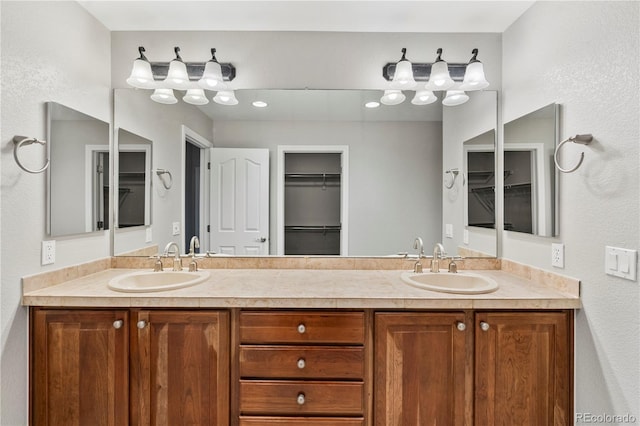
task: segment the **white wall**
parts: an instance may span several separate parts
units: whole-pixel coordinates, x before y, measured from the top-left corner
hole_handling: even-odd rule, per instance
[[[271,201],[270,252],[276,253],[276,206],[277,145],[349,145],[349,255],[388,255],[403,251],[410,251],[415,237],[421,235],[427,247],[431,247],[439,240],[441,231],[441,165],[442,139],[440,122],[350,122],[334,121],[330,122],[288,121],[215,121],[214,126],[214,143],[216,147],[265,148],[270,149],[270,194]]]
[[[553,102],[562,104],[561,138],[580,133],[592,133],[596,140],[587,148],[583,165],[577,172],[560,176],[560,239],[565,245],[565,269],[553,269],[550,264],[550,245],[552,240],[505,232],[503,257],[580,278],[583,308],[576,315],[575,376],[576,413],[621,414],[629,413],[640,419],[639,283],[604,275],[604,246],[610,245],[637,250],[640,246],[639,107],[639,6],[638,2],[545,2],[537,3],[503,34],[503,118],[505,122]],[[579,148],[568,146],[563,158],[578,157]]]
[[[83,9],[74,2],[23,2],[1,1],[0,5],[1,15],[1,79],[2,87],[1,144],[1,197],[2,213],[0,301],[1,352],[0,423],[4,426],[27,425],[28,381],[27,309],[20,306],[22,290],[20,280],[22,276],[109,256],[108,234],[100,233],[58,239],[56,243],[56,264],[45,267],[40,266],[40,245],[45,236],[45,174],[32,175],[20,170],[12,158],[13,135],[23,135],[45,139],[45,101],[55,101],[106,121],[110,122],[110,33]],[[23,153],[25,163],[36,164],[43,159],[42,152],[35,147]]]

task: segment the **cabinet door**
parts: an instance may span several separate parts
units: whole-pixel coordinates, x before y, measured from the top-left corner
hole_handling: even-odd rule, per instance
[[[225,425],[229,423],[229,316],[227,312],[151,311],[138,311],[133,316],[131,331],[131,419],[133,425]]]
[[[476,383],[475,424],[484,426],[497,425],[572,425],[572,344],[570,339],[572,318],[568,312],[530,313],[477,313],[476,318]]]
[[[377,313],[375,317],[375,375],[374,394],[375,426],[437,426],[470,424],[470,393],[472,369],[466,343],[471,330],[466,330],[464,313]]]
[[[33,426],[74,425],[111,426],[128,424],[128,311],[52,310],[33,310],[31,321],[31,352],[32,356],[31,379],[32,410],[30,422]]]

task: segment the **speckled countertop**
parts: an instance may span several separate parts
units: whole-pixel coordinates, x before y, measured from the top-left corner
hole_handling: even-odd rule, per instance
[[[581,307],[578,292],[567,288],[552,277],[541,280],[530,279],[502,270],[474,270],[469,272],[490,277],[499,283],[499,289],[493,293],[466,295],[444,293],[415,288],[400,280],[401,270],[322,270],[300,269],[209,269],[210,277],[205,281],[190,287],[167,291],[140,293],[125,293],[109,289],[106,284],[115,277],[135,271],[135,269],[110,268],[57,284],[23,292],[23,306],[74,307],[238,308],[333,308],[426,309],[576,309]]]

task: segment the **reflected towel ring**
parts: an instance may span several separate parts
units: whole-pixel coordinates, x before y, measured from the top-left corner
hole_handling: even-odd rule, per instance
[[[455,184],[456,179],[459,173],[459,169],[455,168],[454,169],[450,169],[446,171],[445,172],[445,180],[444,184],[447,189],[452,189]],[[450,182],[451,183],[447,183],[447,174],[451,174],[453,177]],[[464,184],[464,176],[463,178],[463,186]]]
[[[561,142],[556,148],[554,155],[554,160],[556,168],[560,171],[564,173],[571,173],[577,170],[581,165],[584,159],[584,152],[581,152],[580,157],[578,163],[574,167],[570,168],[563,168],[559,165],[558,158],[558,154],[560,150],[563,145],[569,142],[573,142],[578,144],[587,145],[594,139],[591,134],[580,134],[569,138]]]
[[[163,169],[156,169],[155,172],[158,176],[164,187],[168,190],[172,187],[172,177],[171,173],[167,170]],[[169,178],[169,182],[167,183],[163,177],[161,176],[165,174],[168,174]]]
[[[31,138],[24,136],[14,136],[13,140],[14,144],[13,156],[16,162],[21,169],[29,173],[36,174],[44,172],[49,166],[49,159],[48,157],[43,167],[37,170],[30,169],[23,165],[20,160],[18,154],[18,150],[24,145],[29,145],[35,143],[40,144],[46,147],[47,141],[41,141],[35,138]]]

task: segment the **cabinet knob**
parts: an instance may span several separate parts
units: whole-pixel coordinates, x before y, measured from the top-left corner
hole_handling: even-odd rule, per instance
[[[304,358],[299,358],[297,362],[297,367],[300,369],[304,369],[306,365],[306,362]]]
[[[147,325],[148,324],[145,320],[141,320],[137,322],[137,328],[140,329],[144,329]]]
[[[490,329],[490,325],[488,323],[484,322],[480,322],[480,326],[481,330],[486,331],[488,331]]]
[[[297,328],[297,330],[300,334],[304,334],[306,331],[306,326],[303,324],[299,324]]]
[[[457,322],[457,324],[456,326],[459,331],[465,331],[466,329],[466,324],[463,322]]]
[[[113,322],[113,326],[115,329],[119,329],[123,326],[124,322],[123,320],[117,320]]]
[[[304,405],[305,403],[305,394],[301,392],[301,393],[298,394],[297,399],[297,404],[300,405]]]

